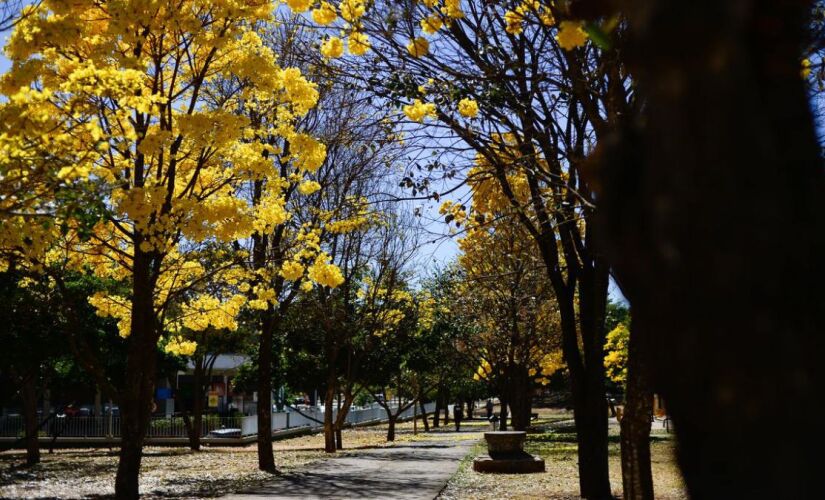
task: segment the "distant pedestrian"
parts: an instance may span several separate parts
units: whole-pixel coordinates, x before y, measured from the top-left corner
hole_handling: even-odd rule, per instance
[[[488,399],[486,403],[486,411],[487,419],[489,420],[493,415],[493,411],[494,407],[493,403],[491,399]]]
[[[456,433],[460,431],[460,424],[463,417],[463,405],[461,401],[459,401],[454,404],[453,413],[453,417],[456,429]]]

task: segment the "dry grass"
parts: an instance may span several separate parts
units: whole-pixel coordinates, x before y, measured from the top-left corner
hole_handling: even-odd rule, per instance
[[[480,443],[464,461],[439,498],[443,500],[458,500],[502,498],[517,499],[580,499],[579,492],[575,435],[571,425],[529,435],[525,448],[527,452],[545,458],[547,472],[527,475],[481,474],[472,470],[472,459],[476,456],[486,453],[486,447]],[[667,434],[659,424],[654,424],[651,449],[655,493],[657,499],[688,499],[684,485],[673,456],[673,434]],[[621,467],[617,425],[610,425],[609,463],[611,483],[614,495],[621,498]]]

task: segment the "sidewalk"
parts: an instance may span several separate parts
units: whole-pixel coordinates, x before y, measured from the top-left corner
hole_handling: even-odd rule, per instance
[[[346,498],[375,499],[432,499],[437,496],[457,469],[460,461],[476,442],[472,440],[456,441],[426,441],[400,444],[392,447],[361,450],[351,456],[344,455],[314,464],[301,471],[285,474],[261,488],[224,497],[233,500],[246,500],[263,498],[282,499],[300,498],[307,499],[342,499]]]

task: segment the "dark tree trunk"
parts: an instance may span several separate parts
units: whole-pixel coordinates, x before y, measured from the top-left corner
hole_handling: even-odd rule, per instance
[[[324,416],[324,427],[325,449],[325,453],[335,453],[337,448],[335,432],[334,418],[333,414],[334,410],[334,399],[335,395],[334,378],[330,376],[327,385],[324,402],[325,407]]]
[[[37,413],[37,398],[36,387],[37,377],[34,375],[30,375],[23,381],[21,393],[22,405],[24,419],[26,452],[26,463],[31,466],[40,462],[40,449],[38,437],[39,420]]]
[[[138,249],[140,244],[136,244],[133,272],[133,290],[131,324],[126,365],[125,382],[119,399],[121,416],[121,446],[120,457],[115,484],[115,494],[117,498],[128,499],[137,499],[139,495],[139,475],[143,443],[151,416],[153,401],[154,383],[157,360],[157,343],[159,334],[154,315],[153,298],[154,283],[151,270],[153,258]]]
[[[433,428],[438,428],[440,424],[440,418],[442,399],[441,395],[442,393],[440,388],[436,395],[434,412],[433,415]]]
[[[387,438],[386,438],[388,442],[394,442],[395,438],[395,433],[396,421],[397,417],[388,410],[388,423]]]
[[[200,446],[203,411],[203,364],[203,360],[196,360],[194,369],[193,378],[192,422],[189,435],[190,449],[194,451],[200,451]]]
[[[607,412],[606,403],[603,396],[600,404],[595,404],[594,398],[589,398],[585,391],[592,388],[580,388],[573,391],[575,408],[574,416],[577,432],[580,484],[582,497],[591,499],[612,498],[604,490],[610,491],[609,478],[604,477],[604,472],[607,467],[608,454],[607,449]]]
[[[507,422],[508,416],[508,407],[509,401],[507,397],[502,394],[499,399],[500,401],[499,424],[499,430],[503,431],[507,430],[508,426]]]
[[[467,401],[466,405],[467,411],[467,417],[466,417],[468,420],[473,419],[474,415],[474,402],[472,401]]]
[[[604,344],[606,336],[605,321],[609,275],[607,264],[600,256],[594,256],[592,263],[580,270],[578,278],[578,292],[579,312],[575,308],[577,298],[572,289],[558,284],[560,277],[550,268],[553,258],[546,242],[542,241],[540,245],[550,281],[554,283],[560,310],[563,355],[569,371],[577,436],[579,468],[580,495],[589,499],[600,499],[613,498],[609,481],[607,404],[605,392]],[[589,252],[594,252],[592,241],[595,232],[589,221],[587,239],[591,247]]]
[[[625,407],[621,422],[621,444],[623,495],[626,500],[652,500],[654,496],[650,449],[650,439],[652,404],[653,395],[647,379],[645,361],[639,351],[639,336],[635,332],[642,327],[635,321],[629,338]]]
[[[351,388],[348,388],[345,392],[343,405],[340,405],[340,398],[339,401],[339,405],[338,412],[335,418],[334,426],[335,432],[335,439],[336,449],[339,450],[343,449],[342,440],[342,431],[346,423],[346,418],[351,408],[355,396],[352,392]]]
[[[444,426],[449,426],[449,393],[446,389],[443,393],[443,401],[442,406],[444,414],[443,418],[443,422]]]
[[[511,419],[513,430],[520,431],[526,430],[530,424],[531,400],[530,388],[531,380],[525,367],[520,366],[516,366],[512,368],[508,378],[510,380],[508,401],[512,411],[512,415]]]
[[[261,335],[259,343],[258,364],[258,402],[257,406],[258,426],[257,445],[259,470],[274,473],[276,469],[272,444],[272,356],[274,329],[274,318],[275,312],[271,304],[262,323]]]
[[[814,2],[630,0],[623,2],[632,38],[627,51],[630,69],[645,100],[643,121],[627,124],[601,157],[602,188],[599,194],[614,270],[633,308],[634,321],[645,322],[644,342],[657,392],[666,399],[678,440],[678,458],[691,498],[814,498],[822,496],[820,459],[824,442],[817,405],[823,386],[825,295],[822,282],[825,247],[825,191],[821,153],[799,64]]]
[[[419,394],[419,402],[425,433],[430,431],[428,418],[423,397]]]

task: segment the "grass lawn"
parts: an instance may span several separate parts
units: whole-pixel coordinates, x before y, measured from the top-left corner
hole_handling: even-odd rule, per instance
[[[459,469],[440,496],[441,500],[510,498],[515,499],[580,499],[579,493],[575,431],[572,425],[562,425],[546,426],[544,431],[528,434],[525,450],[531,454],[541,456],[546,461],[546,472],[526,475],[482,474],[472,470],[473,458],[486,453],[486,445],[480,442],[462,462]],[[688,499],[682,480],[673,456],[674,436],[665,432],[660,423],[653,423],[651,448],[655,495],[657,499]],[[615,495],[620,498],[622,491],[618,425],[610,425],[609,461],[611,484]],[[562,418],[557,414],[548,415],[542,410],[543,421]]]

